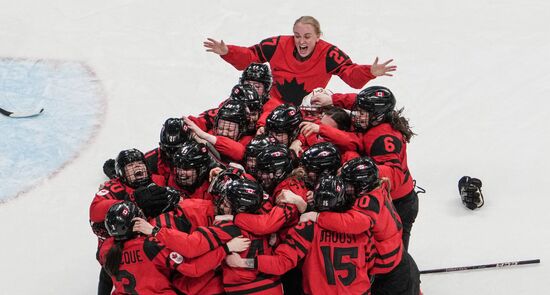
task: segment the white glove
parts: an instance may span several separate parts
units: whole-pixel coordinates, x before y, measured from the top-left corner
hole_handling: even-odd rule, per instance
[[[332,98],[333,92],[327,89],[322,88],[318,87],[320,88],[315,88],[312,92],[305,96],[302,101],[302,106],[311,106],[311,99],[315,97],[317,97],[323,102],[328,101],[332,101]]]

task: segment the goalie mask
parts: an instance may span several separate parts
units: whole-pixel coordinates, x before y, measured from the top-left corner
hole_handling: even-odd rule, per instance
[[[230,214],[234,215],[240,213],[256,213],[261,207],[263,202],[264,194],[263,189],[258,182],[247,179],[238,179],[229,183],[224,192],[222,200],[217,211],[224,214]]]
[[[314,192],[314,203],[313,205],[314,211],[321,212],[326,211],[339,212],[343,212],[351,209],[353,202],[355,198],[345,193],[344,181],[340,177],[331,175],[325,175],[320,178]]]
[[[269,134],[276,138],[280,143],[289,146],[296,137],[299,131],[299,125],[303,120],[302,115],[300,111],[297,107],[286,104],[282,104],[275,108],[269,115],[266,120],[265,130],[267,134]]]
[[[256,170],[257,168],[256,178],[267,192],[272,192],[279,183],[286,178],[286,177],[293,169],[289,150],[286,146],[279,144],[273,146],[269,146],[259,153],[256,159]]]
[[[323,142],[312,145],[302,155],[300,161],[306,173],[306,178],[305,180],[306,184],[310,189],[314,187],[319,177],[323,175],[335,175],[341,164],[341,157],[339,151],[333,143],[327,142]]]
[[[216,116],[215,123],[215,135],[227,137],[233,140],[238,141],[243,134],[246,130],[247,126],[247,113],[248,111],[246,106],[243,102],[235,100],[227,100],[220,108]]]
[[[367,193],[379,186],[380,183],[379,178],[378,168],[374,162],[368,157],[362,157],[358,158],[355,158],[343,164],[341,171],[341,176],[345,183],[346,187],[346,193],[355,197],[359,197],[366,193]]]
[[[182,145],[184,146],[174,154],[173,165],[173,175],[175,176],[175,180],[178,185],[183,188],[192,190],[201,185],[206,180],[212,161],[210,154],[208,152],[205,144],[190,141]]]
[[[269,66],[265,64],[255,63],[251,63],[243,72],[241,77],[239,81],[241,85],[242,84],[248,84],[253,85],[262,101],[262,104],[265,104],[269,98],[269,93],[272,86],[273,78]]]
[[[245,170],[252,175],[256,175],[257,170],[256,169],[256,159],[259,153],[267,147],[275,145],[279,142],[272,136],[265,134],[261,134],[263,135],[258,135],[253,138],[247,145],[245,151],[244,158]]]
[[[127,149],[129,150],[124,150],[119,153],[115,161],[115,169],[117,177],[119,177],[121,181],[132,188],[136,188],[140,186],[149,184],[151,182],[150,173],[145,163],[144,156],[142,152],[136,149]]]
[[[184,143],[188,141],[190,137],[190,131],[188,127],[181,118],[169,118],[164,122],[160,135],[160,140],[159,145],[162,152],[162,157],[166,160],[171,161],[174,154],[178,149],[182,147]]]
[[[356,130],[361,131],[366,131],[371,126],[375,126],[386,121],[390,112],[394,110],[396,104],[396,100],[392,92],[388,88],[380,86],[373,86],[365,89],[358,93],[351,113],[352,121]]]
[[[255,88],[252,86],[247,84],[243,85],[239,84],[234,86],[231,92],[230,99],[243,102],[247,107],[247,124],[245,132],[248,134],[255,134],[256,130],[256,124],[262,111],[263,104],[258,95]]]
[[[133,232],[133,228],[134,222],[131,220],[137,217],[145,218],[142,212],[137,205],[132,202],[128,201],[124,201],[122,202],[113,204],[109,209],[106,215],[104,223],[106,228],[109,235],[115,238],[115,240],[125,240],[130,239],[137,234]]]

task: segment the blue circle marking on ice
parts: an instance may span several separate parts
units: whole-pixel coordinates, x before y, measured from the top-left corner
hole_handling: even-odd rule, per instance
[[[101,84],[93,72],[84,64],[80,62],[18,59],[0,59],[0,107],[9,111],[23,113],[37,111],[44,107],[44,112],[38,116],[30,118],[11,118],[0,115],[1,142],[0,147],[0,203],[29,190],[57,172],[65,165],[78,156],[79,152],[88,144],[102,122],[105,105],[103,90]]]

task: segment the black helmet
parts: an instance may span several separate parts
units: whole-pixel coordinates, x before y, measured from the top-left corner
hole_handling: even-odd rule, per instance
[[[161,130],[159,146],[164,155],[167,159],[171,159],[175,152],[182,146],[184,142],[188,141],[190,137],[190,130],[181,118],[170,118],[165,121]]]
[[[300,161],[306,172],[305,182],[309,189],[313,188],[318,181],[319,177],[325,174],[335,175],[337,170],[341,164],[341,156],[338,150],[334,144],[329,142],[323,142],[312,145],[302,155]]]
[[[352,185],[354,190],[354,193],[357,197],[360,194],[369,192],[375,188],[379,185],[379,177],[378,168],[374,162],[370,158],[366,157],[361,157],[359,158],[355,158],[344,163],[341,169],[341,176],[345,183]]]
[[[300,111],[297,107],[287,104],[283,104],[276,107],[269,115],[266,120],[265,128],[266,132],[285,133],[289,134],[289,138],[293,138],[289,141],[292,141],[297,134],[299,130],[299,126],[303,119]]]
[[[132,222],[132,218],[138,217],[145,218],[142,212],[137,205],[132,202],[128,201],[124,201],[122,202],[113,204],[109,209],[106,215],[104,223],[109,235],[115,238],[115,240],[126,240],[131,238],[136,235],[132,230],[134,222]]]
[[[273,79],[272,76],[271,71],[268,65],[264,64],[256,63],[251,63],[243,72],[241,78],[239,79],[240,84],[245,84],[245,81],[254,81],[262,83],[264,86],[264,93],[262,96],[263,104],[267,101],[269,97],[269,93],[272,86]]]
[[[261,111],[263,104],[256,90],[252,85],[246,84],[238,84],[233,87],[230,95],[230,99],[240,101],[244,103],[248,107],[250,111]]]
[[[320,179],[315,189],[314,196],[314,203],[313,207],[315,211],[320,212],[325,211],[342,212],[350,209],[355,197],[346,195],[345,190],[344,181],[340,177],[332,175],[323,175]]]
[[[247,179],[238,179],[229,183],[226,188],[224,194],[226,199],[230,203],[233,215],[239,213],[255,213],[261,208],[264,194],[262,187],[258,182]]]
[[[228,184],[235,180],[242,178],[244,171],[238,168],[230,166],[226,169],[220,172],[211,182],[209,187],[208,192],[214,196],[219,196],[223,194]]]
[[[131,187],[136,188],[136,187],[149,184],[151,181],[150,172],[145,163],[144,154],[140,151],[136,149],[127,149],[129,150],[124,150],[119,153],[115,161],[115,168],[116,174],[123,182]],[[146,169],[146,177],[140,177],[134,181],[130,182],[126,174],[125,167],[129,164],[134,162],[142,162]]]
[[[354,108],[358,107],[368,112],[369,114],[369,125],[379,123],[384,121],[389,113],[394,109],[396,104],[396,100],[392,92],[388,88],[381,86],[372,86],[360,91],[357,95],[356,100]]]
[[[287,175],[293,170],[289,149],[285,145],[277,144],[265,148],[264,150],[260,152],[256,158],[256,171],[257,169],[256,177],[264,187],[265,190],[271,191],[280,182],[285,179]],[[262,173],[272,173],[276,176],[269,181],[262,179],[260,175]]]
[[[341,164],[341,157],[340,153],[337,148],[333,143],[329,142],[323,142],[312,145],[304,152],[301,157],[301,162],[308,172],[309,171],[319,173],[326,171],[330,173],[335,173]]]
[[[243,161],[246,167],[247,172],[255,176],[256,170],[255,165],[252,167],[249,166],[248,160],[251,158],[255,159],[262,150],[269,146],[278,144],[277,140],[273,137],[267,134],[262,134],[254,137],[246,146],[245,152],[244,156]]]
[[[235,140],[239,139],[247,127],[247,109],[246,105],[242,102],[237,100],[233,100],[229,99],[219,109],[215,119],[216,125],[217,127],[219,123],[219,120],[223,120],[231,122],[237,124],[239,129],[238,134]]]
[[[205,144],[192,141],[188,141],[173,155],[173,174],[176,175],[176,183],[181,186],[194,188],[200,185],[206,179],[210,167],[212,163],[212,159]],[[195,169],[197,174],[197,178],[192,185],[182,184],[179,183],[179,178],[177,172],[177,168],[184,169]]]

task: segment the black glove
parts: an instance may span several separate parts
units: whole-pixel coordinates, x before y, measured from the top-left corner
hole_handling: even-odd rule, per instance
[[[116,178],[115,160],[113,159],[109,159],[104,163],[103,167],[103,171],[108,178],[111,179]]]
[[[484,199],[481,190],[482,184],[481,180],[467,176],[463,176],[459,181],[458,186],[460,195],[463,203],[468,209],[473,210],[482,207],[484,204]]]
[[[178,204],[180,197],[179,193],[170,187],[162,187],[152,183],[143,187],[140,187],[134,191],[134,197],[136,204],[140,207],[147,218],[155,217],[165,212],[171,211]]]

